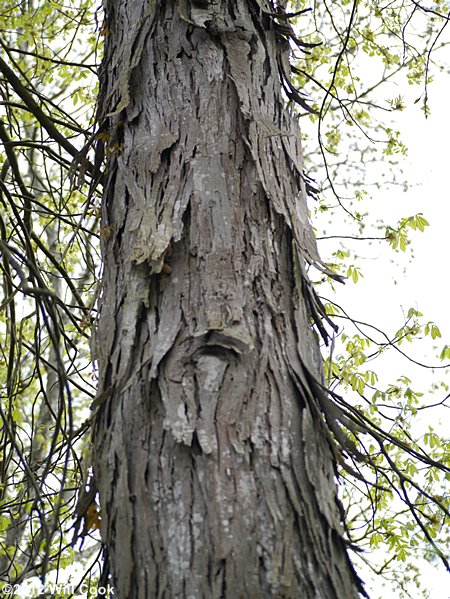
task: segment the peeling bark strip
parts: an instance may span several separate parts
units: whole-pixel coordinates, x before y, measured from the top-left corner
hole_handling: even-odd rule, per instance
[[[318,343],[309,326],[315,299],[303,268],[303,260],[322,268],[307,215],[299,132],[296,120],[283,110],[279,67],[289,47],[274,31],[273,6],[262,0],[163,1],[107,0],[107,32],[100,110],[109,123],[110,150],[104,206],[104,277],[98,334],[100,390],[107,397],[95,429],[96,473],[103,513],[103,535],[117,597],[122,599],[175,598],[356,598],[358,583],[345,551],[336,496],[333,462],[312,380],[322,375]]]

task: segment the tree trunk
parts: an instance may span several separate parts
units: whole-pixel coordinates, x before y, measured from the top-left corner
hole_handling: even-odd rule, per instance
[[[104,278],[97,338],[101,403],[94,432],[95,468],[102,510],[102,533],[116,597],[133,599],[164,598],[354,598],[359,584],[346,554],[336,496],[333,456],[316,393],[322,369],[319,348],[310,323],[316,303],[303,267],[304,259],[320,267],[307,214],[298,123],[283,107],[283,69],[287,68],[289,46],[260,0],[165,1],[107,0],[106,41],[99,110],[107,126],[108,159],[103,228]]]

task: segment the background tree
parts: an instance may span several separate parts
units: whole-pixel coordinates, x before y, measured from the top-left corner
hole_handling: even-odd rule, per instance
[[[95,54],[86,28],[91,23],[86,2],[73,10],[61,6],[6,3],[2,5],[0,55],[2,121],[0,127],[2,149],[0,179],[0,240],[3,296],[0,317],[2,399],[1,404],[1,541],[0,564],[3,580],[19,583],[33,572],[44,578],[48,571],[66,566],[73,558],[67,532],[73,524],[76,493],[83,479],[81,438],[87,427],[81,425],[84,411],[95,395],[87,344],[98,262],[96,235],[98,219],[92,201],[86,204],[86,188],[82,186],[82,169],[70,171],[72,162],[88,139],[89,96],[80,84],[86,74],[95,72]],[[68,100],[70,104],[70,115],[64,108]],[[87,40],[90,46],[87,53],[83,48]],[[84,162],[84,170],[91,168]]]
[[[146,537],[141,525],[147,522],[153,544],[152,564],[176,563],[172,585],[183,579],[186,553],[160,552],[154,536],[158,530],[164,543],[173,539],[173,531],[161,521],[179,523],[181,514],[193,523],[182,539],[209,537],[194,566],[200,571],[212,556],[222,554],[215,582],[241,580],[228,569],[238,558],[228,550],[234,542],[244,551],[245,531],[261,530],[269,544],[249,543],[241,568],[260,559],[261,572],[276,572],[268,583],[245,572],[247,584],[285,585],[301,575],[302,568],[286,569],[291,556],[277,553],[284,546],[321,569],[328,597],[356,581],[345,557],[334,496],[331,456],[365,493],[373,510],[346,517],[350,530],[365,521],[365,536],[357,542],[386,543],[399,559],[405,559],[418,538],[445,561],[438,529],[448,512],[442,484],[446,447],[440,438],[426,453],[409,432],[417,398],[412,390],[394,428],[377,407],[398,391],[376,389],[376,374],[362,368],[370,341],[365,333],[347,343],[348,356],[329,361],[327,381],[340,380],[357,392],[362,401],[345,402],[333,391],[334,404],[324,395],[317,352],[304,351],[316,344],[308,326],[308,311],[323,337],[327,339],[323,310],[305,272],[303,259],[320,267],[323,280],[334,274],[318,258],[305,207],[305,182],[293,103],[305,103],[292,84],[288,58],[295,45],[310,53],[295,66],[294,81],[303,88],[307,80],[325,91],[318,113],[321,148],[329,166],[338,141],[338,112],[367,130],[371,123],[363,105],[374,114],[373,87],[360,91],[353,60],[361,51],[385,61],[384,81],[390,77],[399,54],[392,39],[405,40],[405,24],[422,12],[417,2],[381,8],[376,4],[316,3],[312,34],[298,39],[290,25],[304,4],[291,5],[288,16],[281,7],[248,1],[231,14],[212,3],[181,3],[168,23],[161,19],[168,7],[155,6],[145,15],[138,2],[126,10],[111,3],[103,29],[107,44],[95,139],[84,115],[92,114],[81,78],[89,71],[96,36],[79,33],[93,22],[87,3],[71,9],[6,4],[0,67],[5,118],[1,138],[5,151],[1,186],[5,211],[2,238],[5,325],[1,332],[6,365],[3,413],[3,475],[4,579],[14,582],[63,566],[72,557],[67,530],[75,523],[74,541],[100,525],[89,463],[79,443],[97,415],[99,487],[107,507],[103,524],[111,550],[105,569],[116,570],[125,597],[136,559],[117,562],[116,541],[122,540],[124,553]],[[103,237],[106,258],[99,338],[92,344],[100,362],[100,386],[90,419],[80,426],[94,389],[89,376],[86,344],[95,301],[96,236]],[[427,84],[430,60],[404,42],[402,63]],[[388,228],[383,240],[400,247],[406,230],[427,226],[416,215]],[[322,543],[313,536],[311,553],[302,553],[297,539],[313,533],[307,524],[315,520],[334,534]],[[435,47],[445,20],[437,2],[424,41],[425,53]],[[382,507],[391,504],[392,492],[406,501],[406,523],[401,530]],[[424,329],[413,313],[403,328],[383,345],[392,346]],[[340,574],[333,575],[325,562],[323,547],[336,548]],[[104,225],[99,229],[96,195],[106,181]],[[309,449],[314,426],[323,446],[322,464]],[[396,133],[385,126],[389,153],[401,148]],[[364,221],[337,192],[337,199],[363,229]],[[104,180],[100,174],[103,144],[109,157]],[[328,29],[327,45],[309,47]],[[352,279],[358,279],[358,266],[343,266]],[[235,510],[236,495],[248,507],[244,514]],[[267,498],[259,514],[251,498]],[[197,521],[207,507],[214,522]],[[337,190],[338,163],[329,183]],[[234,520],[223,514],[224,506],[234,508]],[[359,433],[359,450],[347,440]],[[280,534],[288,521],[293,538]],[[203,479],[187,478],[192,472],[204,472]],[[330,210],[326,195],[317,207]],[[231,395],[227,388],[240,388],[241,394]],[[300,15],[301,27],[313,20]],[[152,509],[161,519],[146,519]],[[82,489],[75,508],[75,489]],[[347,260],[344,249],[335,258]],[[350,430],[344,435],[337,420]],[[118,492],[112,494],[108,476]]]

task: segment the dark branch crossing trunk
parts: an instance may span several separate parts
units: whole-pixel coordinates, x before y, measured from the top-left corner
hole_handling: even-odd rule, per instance
[[[333,455],[318,396],[322,365],[317,340],[310,326],[319,308],[304,269],[305,260],[321,268],[307,214],[298,121],[283,107],[282,81],[287,65],[289,45],[276,28],[272,5],[261,0],[164,1],[107,0],[105,32],[107,41],[100,93],[100,118],[106,123],[108,159],[103,228],[104,275],[97,343],[100,373],[99,408],[94,437],[95,469],[102,510],[102,534],[116,596],[122,599],[276,597],[342,599],[357,597],[359,584],[347,556],[336,497]]]

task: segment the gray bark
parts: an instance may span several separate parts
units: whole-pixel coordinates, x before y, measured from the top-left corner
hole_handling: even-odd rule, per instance
[[[317,395],[322,366],[317,341],[310,324],[317,304],[303,266],[305,260],[321,268],[307,214],[298,122],[283,109],[280,73],[288,47],[274,29],[274,21],[262,12],[263,1],[155,2],[108,0],[106,21],[107,41],[103,71],[100,111],[108,124],[109,157],[104,201],[103,246],[105,264],[97,341],[101,405],[94,432],[95,468],[102,510],[102,534],[116,596],[121,598],[178,597],[203,598],[273,597],[341,599],[357,597],[358,583],[345,550],[337,501],[333,458]]]

